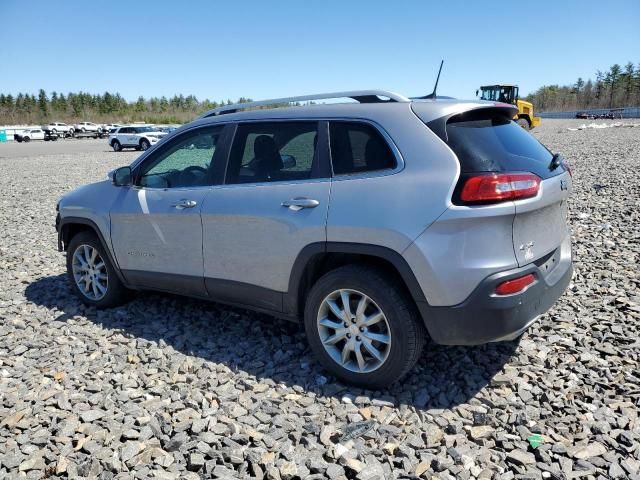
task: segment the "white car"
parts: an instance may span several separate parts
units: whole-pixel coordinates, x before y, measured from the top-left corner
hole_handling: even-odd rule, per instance
[[[86,132],[99,132],[102,130],[101,126],[91,122],[81,122],[79,123],[74,125],[74,127],[75,131]]]
[[[43,130],[48,131],[55,135],[60,134],[68,135],[72,135],[74,131],[74,127],[61,122],[50,122],[49,124],[41,126]]]
[[[17,142],[28,142],[32,140],[45,140],[45,133],[42,129],[38,128],[36,129],[27,129],[23,131],[19,134],[15,134],[14,137]]]
[[[159,131],[150,126],[132,125],[134,126],[123,126],[118,128],[109,135],[108,143],[112,147],[114,151],[120,151],[124,148],[134,148],[137,150],[146,150],[159,141],[163,137],[167,135],[167,133]]]

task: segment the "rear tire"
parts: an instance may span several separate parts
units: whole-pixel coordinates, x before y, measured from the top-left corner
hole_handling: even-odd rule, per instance
[[[530,126],[529,121],[525,118],[520,118],[517,120],[517,124],[521,127],[526,130],[530,130]]]
[[[83,231],[74,236],[69,243],[67,250],[67,271],[68,277],[74,291],[84,304],[101,308],[109,308],[117,306],[129,300],[131,292],[122,284],[102,244],[96,235],[91,232]]]
[[[114,140],[112,143],[112,147],[115,152],[118,152],[122,150],[122,147],[119,141],[118,140]]]
[[[30,137],[23,137],[23,141],[26,143],[30,142],[31,138],[30,140]]]
[[[426,329],[407,293],[397,288],[383,271],[363,266],[347,265],[327,273],[314,284],[307,297],[304,316],[305,331],[312,350],[323,366],[335,376],[348,383],[372,389],[384,388],[399,380],[409,372],[419,358],[426,340]],[[366,305],[360,315],[358,307],[362,304]],[[351,324],[347,318],[351,312]],[[345,309],[345,302],[350,305]]]

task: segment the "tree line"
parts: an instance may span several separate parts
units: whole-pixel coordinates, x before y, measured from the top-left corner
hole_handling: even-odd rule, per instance
[[[164,96],[147,98],[140,96],[136,101],[130,102],[126,100],[118,93],[93,94],[82,92],[65,94],[53,91],[49,96],[44,89],[40,89],[37,96],[29,93],[20,93],[16,96],[0,93],[0,125],[23,124],[43,124],[49,121],[60,121],[68,123],[83,121],[92,121],[98,123],[127,123],[138,121],[161,124],[185,123],[201,113],[219,106],[253,101],[243,96],[233,103],[230,99],[218,101],[199,100],[193,95],[174,95],[171,99]]]
[[[174,95],[171,99],[164,96],[147,98],[141,96],[135,101],[127,101],[118,93],[93,94],[82,92],[65,94],[53,91],[49,96],[44,89],[40,89],[37,96],[29,93],[20,93],[16,96],[0,93],[0,124],[43,124],[49,121],[62,121],[68,123],[91,121],[98,123],[127,123],[137,121],[161,124],[184,123],[207,110],[232,103],[249,102],[250,98],[241,97],[235,102],[228,99],[219,101],[199,100],[193,95]],[[595,80],[578,78],[574,84],[562,86],[556,85],[543,86],[524,99],[533,103],[537,111],[560,111],[583,110],[595,108],[615,108],[629,106],[640,106],[640,62],[636,67],[631,61],[623,67],[616,63],[606,71],[596,71]]]
[[[632,62],[628,62],[623,68],[618,64],[613,65],[606,71],[596,71],[595,80],[579,78],[573,85],[560,86],[556,85],[543,86],[524,99],[531,102],[538,111],[568,111],[604,108],[616,108],[632,106],[640,106],[640,62],[636,67]]]

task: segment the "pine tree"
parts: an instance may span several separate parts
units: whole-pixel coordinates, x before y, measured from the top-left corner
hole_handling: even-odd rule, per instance
[[[40,113],[40,118],[41,120],[45,120],[47,118],[48,114],[48,99],[46,93],[43,89],[39,89],[38,102],[38,109]]]

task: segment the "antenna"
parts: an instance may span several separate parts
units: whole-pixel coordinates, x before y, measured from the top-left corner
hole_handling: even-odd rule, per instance
[[[444,61],[445,60],[442,60],[434,87],[433,92],[430,94],[420,97],[417,98],[421,99],[436,99],[436,93],[439,80],[443,65]]]

